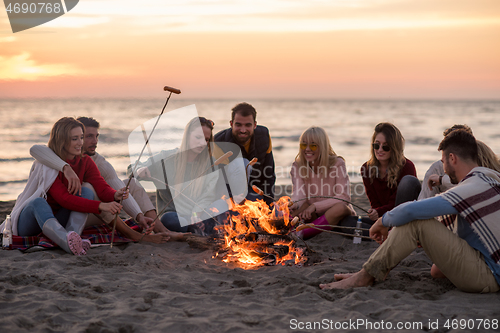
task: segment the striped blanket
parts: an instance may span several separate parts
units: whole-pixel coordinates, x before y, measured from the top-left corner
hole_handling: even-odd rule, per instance
[[[42,233],[36,236],[27,237],[17,236],[12,236],[12,242],[10,249],[26,250],[32,247],[37,246],[48,249],[59,247],[48,238],[46,238]],[[102,244],[111,243],[112,228],[104,224],[100,225],[96,225],[85,228],[81,235],[82,239],[86,239],[90,240],[91,244]],[[134,242],[132,240],[124,237],[115,231],[114,243]],[[141,227],[132,219],[124,221],[124,222],[137,232],[141,232]]]
[[[470,225],[473,230],[479,237],[481,241],[485,246],[491,257],[496,263],[500,263],[500,173],[490,169],[482,167],[475,168],[455,187],[442,194],[443,198],[450,202],[459,213]]]

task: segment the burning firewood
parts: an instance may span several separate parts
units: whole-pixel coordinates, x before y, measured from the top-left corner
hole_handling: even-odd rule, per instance
[[[214,258],[218,258],[228,263],[237,263],[244,268],[252,268],[264,265],[293,264],[302,264],[308,260],[305,256],[306,248],[297,245],[296,238],[291,235],[294,227],[289,220],[288,203],[289,197],[283,197],[269,207],[262,199],[256,202],[246,201],[241,205],[235,205],[229,215],[230,221],[218,227],[219,234],[214,237],[203,237],[189,234],[186,239],[190,246],[201,249],[214,251]]]

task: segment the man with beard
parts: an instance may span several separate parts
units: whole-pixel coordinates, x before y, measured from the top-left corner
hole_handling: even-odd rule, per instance
[[[370,229],[370,237],[382,245],[371,256],[359,272],[352,274],[335,274],[335,282],[319,285],[323,289],[343,289],[372,285],[375,279],[384,280],[392,268],[405,258],[420,244],[438,268],[458,289],[468,292],[495,292],[500,290],[500,222],[500,173],[489,168],[479,167],[477,162],[478,154],[477,142],[473,136],[464,130],[455,130],[444,138],[438,148],[442,153],[442,160],[445,172],[456,186],[441,195],[419,201],[405,203],[384,214]],[[453,228],[456,235],[433,217],[446,215],[457,214]],[[389,227],[394,227],[388,236]]]
[[[131,229],[118,217],[116,229],[126,237],[135,240],[141,240],[157,243],[162,243],[168,240],[175,240],[184,237],[176,232],[171,232],[164,227],[162,223],[152,223],[156,218],[156,211],[143,187],[133,179],[129,186],[130,190],[129,198],[125,199],[122,204],[125,212],[136,220],[144,229],[147,235],[143,236]],[[92,158],[98,168],[101,175],[110,186],[115,189],[125,187],[124,182],[118,178],[115,170],[109,162],[102,156],[96,152],[99,136],[99,130],[100,124],[95,119],[87,117],[80,117],[76,119],[85,125],[85,130],[83,152]],[[72,194],[76,194],[81,192],[81,185],[79,179],[72,169],[66,162],[62,160],[49,148],[43,145],[34,145],[30,150],[30,154],[41,163],[52,168],[60,171],[64,174],[68,181],[68,191]],[[103,212],[96,219],[94,215],[89,215],[86,225],[90,225],[99,224],[103,221],[108,224],[113,223],[115,216],[109,213]],[[153,235],[148,235],[153,230],[157,233]]]
[[[276,178],[274,160],[272,150],[272,145],[269,131],[265,126],[257,125],[256,118],[256,111],[254,107],[247,103],[238,103],[232,110],[230,125],[231,127],[216,134],[214,138],[215,142],[227,142],[236,143],[241,150],[243,158],[249,161],[257,157],[257,162],[252,166],[249,178],[249,183],[247,199],[251,200],[262,199],[268,204],[273,203],[274,193],[274,186]],[[264,197],[258,196],[252,189],[253,184],[261,189],[265,195]]]

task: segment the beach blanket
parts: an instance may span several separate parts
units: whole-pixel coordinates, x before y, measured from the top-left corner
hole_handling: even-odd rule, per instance
[[[19,236],[12,236],[12,242],[10,249],[26,250],[32,247],[36,246],[47,249],[59,247],[41,233],[36,236],[25,237]],[[92,245],[99,244],[106,244],[111,243],[112,227],[103,224],[101,225],[96,225],[85,228],[81,235],[82,239],[89,239]],[[120,243],[133,242],[133,240],[124,237],[115,231],[114,243]],[[133,229],[138,232],[142,232],[142,228],[132,219],[124,221],[124,222]]]
[[[482,167],[475,168],[461,181],[459,185],[442,194],[442,195],[459,213],[469,224],[474,232],[478,235],[481,241],[485,246],[491,257],[496,263],[500,263],[500,173],[490,169]]]

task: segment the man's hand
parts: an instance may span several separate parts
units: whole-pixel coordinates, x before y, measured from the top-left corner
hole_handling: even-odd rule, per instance
[[[381,244],[387,239],[388,233],[389,228],[383,226],[382,222],[382,218],[379,218],[371,227],[369,231],[370,237],[378,243]]]
[[[119,201],[122,199],[124,200],[128,198],[129,194],[129,189],[126,187],[123,188],[116,191],[114,197],[115,201]]]
[[[378,220],[379,218],[378,212],[375,209],[371,208],[368,211],[368,215],[371,220],[374,221]]]
[[[153,219],[145,216],[141,213],[140,215],[139,213],[136,219],[139,225],[143,228],[143,232],[148,235],[152,232],[155,226],[155,223]]]
[[[122,205],[118,203],[113,201],[114,202],[107,202],[109,203],[101,202],[99,205],[99,210],[101,211],[105,211],[109,212],[113,214],[116,214],[120,212],[122,208]]]
[[[430,190],[432,190],[432,188],[436,186],[440,186],[441,184],[441,178],[440,176],[436,174],[432,174],[428,179],[428,185]]]
[[[73,169],[67,164],[63,167],[63,173],[68,182],[68,192],[73,195],[81,195],[81,184],[80,180]]]

